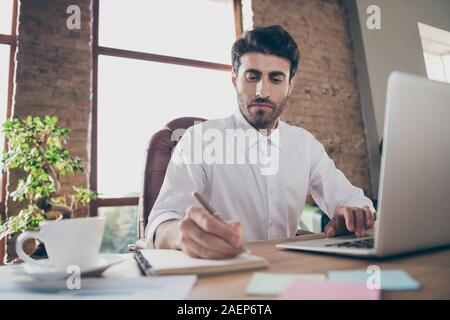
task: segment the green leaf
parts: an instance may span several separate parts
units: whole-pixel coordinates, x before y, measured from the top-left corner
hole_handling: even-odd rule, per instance
[[[58,125],[58,117],[51,115],[47,115],[43,117],[30,116],[20,119],[7,119],[2,125],[2,131],[9,140],[9,150],[2,153],[2,161],[3,169],[15,170],[20,169],[25,171],[26,177],[18,182],[17,188],[11,192],[10,196],[16,201],[26,201],[27,205],[32,205],[34,201],[40,198],[49,199],[56,196],[55,180],[62,176],[69,176],[83,171],[82,163],[80,158],[69,154],[65,146],[70,132],[69,128],[65,128]],[[96,198],[98,194],[85,189],[77,188],[72,199],[78,203],[85,205],[91,200]],[[12,226],[19,221],[12,220]],[[27,210],[22,215],[26,215]]]

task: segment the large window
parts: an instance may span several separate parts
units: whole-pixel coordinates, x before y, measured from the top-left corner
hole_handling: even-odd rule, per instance
[[[450,32],[427,25],[419,23],[419,29],[423,50],[427,74],[429,79],[450,83]]]
[[[107,224],[102,250],[110,252],[124,252],[129,242],[137,239],[137,207],[142,178],[145,148],[152,134],[163,128],[166,123],[178,117],[189,116],[208,118],[226,117],[236,109],[236,98],[231,82],[231,45],[241,31],[240,0],[171,0],[159,1],[137,0],[130,1],[109,0],[94,2],[95,21],[94,26],[94,100],[91,186],[101,193],[101,198],[92,205],[90,213],[106,216]]]
[[[0,44],[0,71],[1,69],[0,78],[0,104],[1,108],[0,115],[0,123],[3,123],[5,120],[7,115],[8,95],[8,85],[9,73],[10,51],[10,46],[5,44]],[[4,148],[4,136],[0,131],[0,147],[2,151]]]
[[[15,31],[16,27],[17,7],[17,0],[1,0],[0,3],[0,124],[2,124],[9,115],[10,113],[12,97],[12,89],[14,65],[14,59],[13,61],[16,45],[16,36]],[[2,171],[0,174],[0,184],[1,188],[0,195],[0,219],[5,219],[5,193],[6,185],[5,176]],[[5,150],[5,139],[4,135],[0,133],[0,150]]]

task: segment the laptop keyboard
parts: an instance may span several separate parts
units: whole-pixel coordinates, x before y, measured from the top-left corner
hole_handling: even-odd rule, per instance
[[[370,239],[359,240],[355,240],[346,242],[332,244],[324,245],[327,247],[336,247],[353,248],[370,249],[374,247],[374,238],[370,238]]]

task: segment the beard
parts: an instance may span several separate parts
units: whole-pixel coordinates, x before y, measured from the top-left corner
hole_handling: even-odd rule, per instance
[[[249,100],[245,98],[241,93],[237,93],[237,98],[239,107],[242,113],[246,119],[254,128],[258,130],[263,129],[267,129],[272,127],[284,110],[287,102],[288,96],[284,97],[282,101],[278,104],[274,103],[269,99],[261,98],[257,98],[253,100]],[[266,106],[261,108],[254,106],[259,104]]]

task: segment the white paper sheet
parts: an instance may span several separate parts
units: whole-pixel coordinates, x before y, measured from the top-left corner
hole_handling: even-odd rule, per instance
[[[126,263],[114,268],[117,270],[111,270],[110,276],[99,277],[95,278],[80,278],[80,289],[68,289],[66,280],[46,281],[37,281],[25,275],[14,274],[13,269],[20,266],[10,266],[0,267],[0,300],[24,299],[29,300],[70,300],[74,299],[103,300],[103,299],[114,300],[134,299],[139,300],[166,300],[171,299],[175,300],[186,299],[196,282],[197,276],[193,275],[173,276],[163,276],[143,277],[133,269],[138,269],[131,259]]]

